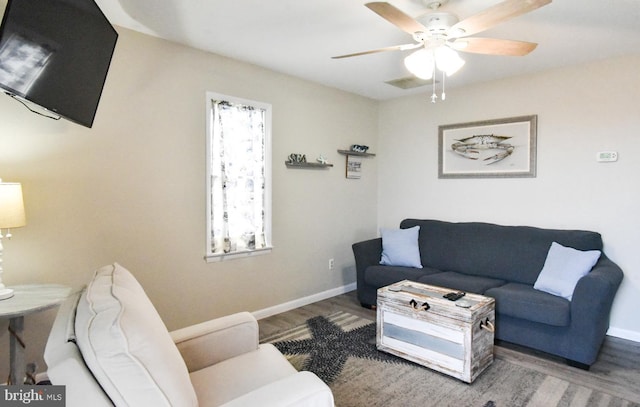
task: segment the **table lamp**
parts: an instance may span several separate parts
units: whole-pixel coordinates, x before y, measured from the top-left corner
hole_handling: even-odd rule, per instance
[[[20,183],[7,183],[0,181],[0,300],[4,300],[13,296],[13,290],[5,287],[2,281],[2,275],[3,271],[2,264],[2,255],[3,251],[2,240],[5,236],[10,239],[12,237],[11,230],[13,228],[21,227],[26,225],[26,221],[22,193],[22,188]],[[6,228],[6,233],[3,237],[3,232]]]

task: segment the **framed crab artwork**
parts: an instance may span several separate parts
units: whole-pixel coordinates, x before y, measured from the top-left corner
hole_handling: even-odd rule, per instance
[[[439,126],[438,155],[439,163],[438,178],[496,178],[519,177],[536,177],[536,169],[537,115],[515,117]]]

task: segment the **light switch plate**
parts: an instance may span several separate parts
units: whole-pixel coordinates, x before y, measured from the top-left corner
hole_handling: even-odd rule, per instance
[[[613,162],[617,161],[618,157],[618,153],[614,151],[603,151],[597,153],[597,161],[600,162]]]

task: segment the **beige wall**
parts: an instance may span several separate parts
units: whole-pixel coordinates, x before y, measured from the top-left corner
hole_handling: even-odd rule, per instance
[[[120,36],[93,129],[87,129],[65,120],[53,121],[32,114],[7,96],[0,97],[0,178],[23,183],[28,225],[15,231],[13,240],[4,242],[4,279],[7,285],[29,283],[63,283],[78,288],[86,282],[95,268],[116,261],[130,269],[143,285],[170,330],[240,310],[255,311],[351,284],[356,280],[350,244],[376,234],[376,159],[367,160],[361,180],[346,180],[344,157],[336,152],[354,143],[367,144],[377,151],[377,102],[119,28]],[[208,264],[203,260],[205,247],[205,91],[213,91],[273,104],[273,252],[269,255]],[[26,318],[29,361],[41,353],[55,310]],[[336,166],[326,170],[287,169],[283,163],[290,152],[305,153],[311,160],[322,153]],[[6,377],[8,370],[6,320],[0,323],[0,377]],[[328,258],[335,258],[335,269],[328,270]]]
[[[449,89],[446,102],[431,105],[427,95],[402,98],[381,103],[378,165],[379,171],[379,225],[393,228],[405,217],[431,218],[455,221],[482,221],[556,228],[574,228],[598,231],[602,234],[606,253],[623,268],[625,276],[614,305],[610,334],[640,341],[640,318],[636,315],[640,305],[640,258],[637,252],[640,242],[639,180],[640,122],[637,99],[640,94],[640,77],[637,72],[640,56],[629,56],[478,85],[461,89]],[[438,125],[538,114],[538,177],[525,179],[438,179]],[[619,161],[614,163],[596,163],[596,152],[612,150],[619,152]],[[456,83],[453,77],[448,84]]]
[[[607,253],[624,268],[625,278],[614,307],[611,333],[640,341],[640,320],[633,315],[640,305],[640,262],[634,252],[640,244],[637,230],[640,225],[638,178],[640,162],[634,158],[640,144],[635,96],[640,94],[640,82],[634,70],[640,58],[628,57],[459,89],[449,89],[447,102],[432,105],[425,94],[380,103],[252,66],[118,28],[121,34],[93,129],[87,129],[63,120],[56,122],[33,115],[8,97],[0,97],[0,178],[23,183],[29,226],[15,231],[13,240],[4,242],[4,278],[7,284],[60,283],[79,288],[97,267],[116,261],[130,269],[142,283],[170,329],[241,310],[259,310],[347,285],[356,281],[350,244],[377,234],[377,226],[396,226],[404,216],[592,229],[602,232]],[[274,250],[270,255],[210,264],[204,263],[205,225],[205,91],[213,91],[271,103],[274,110],[273,142]],[[531,179],[476,180],[437,180],[437,125],[538,113],[538,177]],[[28,360],[39,360],[55,310],[27,317]],[[377,157],[365,160],[362,180],[347,180],[344,176],[344,158],[335,152],[354,143],[368,144]],[[328,170],[289,170],[282,163],[290,152],[302,152],[311,158],[323,153],[336,166]],[[6,377],[8,340],[5,321],[0,322],[0,377]],[[611,164],[595,163],[596,151],[618,150],[621,160]],[[328,258],[336,258],[335,270],[327,270]]]

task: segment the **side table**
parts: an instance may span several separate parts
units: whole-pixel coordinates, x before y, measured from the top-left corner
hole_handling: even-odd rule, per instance
[[[14,291],[14,297],[0,301],[0,318],[9,318],[10,345],[10,372],[8,384],[23,384],[26,372],[25,351],[26,346],[22,337],[24,329],[24,317],[29,314],[45,310],[55,306],[64,301],[71,292],[71,288],[66,286],[50,284],[33,284],[29,285],[20,285],[11,287]]]

